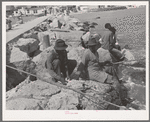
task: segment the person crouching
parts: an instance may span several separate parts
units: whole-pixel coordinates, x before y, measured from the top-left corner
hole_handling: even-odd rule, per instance
[[[69,60],[67,57],[67,53],[66,48],[68,47],[62,39],[57,39],[55,43],[54,49],[52,50],[47,58],[46,65],[46,69],[47,67],[48,71],[52,78],[57,82],[57,81],[61,81],[62,84],[65,85],[67,84],[67,81],[64,79],[66,78],[70,79],[70,76],[75,68],[77,64],[76,60]]]

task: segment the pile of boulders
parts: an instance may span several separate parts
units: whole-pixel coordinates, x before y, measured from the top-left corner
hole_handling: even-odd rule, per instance
[[[24,109],[31,110],[108,110],[114,110],[119,109],[119,108],[102,101],[100,100],[104,100],[115,104],[121,106],[125,105],[136,109],[145,109],[143,105],[143,101],[145,98],[144,96],[140,96],[138,99],[138,94],[142,91],[141,95],[144,94],[144,86],[141,86],[139,90],[139,85],[135,84],[134,86],[129,84],[131,84],[131,82],[126,82],[123,84],[119,94],[109,85],[108,84],[104,84],[93,81],[87,80],[88,81],[82,80],[70,80],[67,85],[67,87],[75,89],[85,94],[86,95],[95,102],[99,104],[98,105],[86,98],[81,94],[75,92],[71,90],[60,88],[62,87],[55,86],[48,83],[43,80],[38,79],[38,80],[31,81],[28,76],[27,76],[25,80],[15,87],[7,92],[7,99],[6,106],[7,104],[7,109],[20,110],[26,110]],[[36,70],[36,75],[41,77],[45,79],[49,82],[53,82],[46,68],[45,67],[45,62],[47,58],[47,56],[52,48],[53,47],[50,47],[46,49],[41,53],[33,58],[32,60],[36,65],[35,72]],[[79,46],[78,48],[71,48],[69,45],[68,50],[69,50],[68,57],[70,59],[75,59],[79,62],[81,61],[81,57],[84,50],[83,48]],[[124,68],[123,72],[122,76],[125,81],[129,81],[132,76],[132,80],[138,81],[136,80],[138,79],[133,79],[133,73],[136,71],[132,71],[132,73],[127,74],[129,70],[124,71],[126,69]],[[124,99],[128,97],[127,96],[131,98],[136,96],[137,100],[131,103],[126,103],[128,102]],[[145,81],[145,79],[139,79],[138,77],[139,83],[141,80]],[[126,86],[126,88],[123,87]]]
[[[43,32],[43,31],[47,31],[53,29],[71,30],[74,31],[83,31],[88,29],[90,27],[88,26],[94,27],[98,24],[96,23],[91,23],[87,21],[88,22],[81,22],[81,21],[77,19],[72,16],[64,15],[63,13],[61,14],[60,14],[56,16],[49,17],[46,21],[41,23],[34,28],[34,31]]]
[[[6,97],[6,109],[9,110],[104,110],[108,109],[109,105],[102,101],[101,100],[113,101],[113,98],[110,94],[108,98],[109,91],[110,92],[112,92],[110,86],[106,84],[96,83],[93,81],[73,80],[70,81],[67,85],[67,87],[75,89],[78,91],[82,91],[85,95],[89,95],[87,97],[91,99],[91,101],[88,99],[83,96],[83,95],[68,89],[64,89],[50,84],[40,80],[32,81],[31,82],[28,78],[14,88],[7,92]],[[84,89],[83,84],[87,84],[85,88]],[[94,104],[92,101],[95,101],[98,104]],[[53,81],[49,79],[49,82],[53,82]]]
[[[37,39],[31,38],[20,38],[10,49],[10,46],[7,46],[7,55],[6,64],[9,66],[25,71],[29,73],[35,74],[34,68],[35,70],[36,64],[30,59],[35,56],[35,55],[39,50],[39,41]],[[26,79],[29,75],[26,74],[13,69],[11,69],[7,67],[6,70],[7,73],[6,78],[6,89],[7,91],[14,87]],[[30,80],[34,80],[37,78],[30,76]]]

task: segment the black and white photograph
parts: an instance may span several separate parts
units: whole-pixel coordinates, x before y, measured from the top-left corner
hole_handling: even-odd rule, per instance
[[[111,1],[101,2],[97,1],[79,2],[57,2],[21,2],[2,2],[2,31],[3,42],[2,51],[3,55],[2,62],[3,66],[2,73],[3,77],[2,88],[3,96],[2,100],[3,104],[3,119],[6,120],[149,120],[149,29],[149,3],[145,1],[119,1],[115,2]]]

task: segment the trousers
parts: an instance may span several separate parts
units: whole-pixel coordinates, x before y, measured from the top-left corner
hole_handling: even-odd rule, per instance
[[[52,63],[54,71],[57,75],[61,76],[61,72],[63,75],[65,79],[66,77],[66,70],[65,66],[61,63],[59,59],[55,59]],[[68,60],[67,66],[68,68],[68,74],[71,75],[77,64],[76,60]]]

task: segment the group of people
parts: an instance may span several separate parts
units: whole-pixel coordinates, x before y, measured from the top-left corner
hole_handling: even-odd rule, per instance
[[[114,62],[115,61],[119,61],[124,60],[124,57],[121,52],[121,47],[118,45],[116,35],[116,29],[109,24],[111,23],[106,23],[105,25],[105,29],[101,34],[100,36],[100,34],[96,34],[92,35],[91,33],[91,29],[89,25],[89,28],[85,30],[85,32],[81,38],[81,43],[84,48],[88,48],[87,44],[90,37],[93,36],[95,38],[96,38],[98,48],[102,47],[103,49],[108,50],[111,55],[111,56]]]
[[[75,76],[76,79],[78,79],[83,75],[81,74],[85,73],[87,77],[84,79],[93,80],[99,82],[108,84],[115,85],[115,86],[119,84],[119,82],[118,78],[116,74],[116,69],[113,65],[112,67],[112,58],[111,54],[115,55],[114,54],[114,49],[119,51],[120,49],[120,47],[116,45],[115,44],[115,38],[114,34],[111,29],[112,29],[109,23],[108,22],[105,26],[106,30],[100,39],[98,38],[98,34],[95,34],[91,36],[90,37],[86,44],[86,47],[85,46],[83,47],[87,48],[82,56],[81,62],[78,67],[76,72],[74,73],[72,73],[77,65],[77,61],[75,60],[71,60],[67,58],[67,53],[66,48],[68,47],[62,39],[58,39],[56,40],[54,48],[50,53],[45,64],[45,66],[47,69],[47,70],[56,83],[58,81],[59,81],[64,85],[68,84],[66,79],[71,79]],[[106,52],[105,55],[102,55],[106,50],[110,55],[109,59],[107,56],[107,60],[100,60],[104,58],[103,56],[106,56]],[[119,60],[123,60],[121,56]]]

